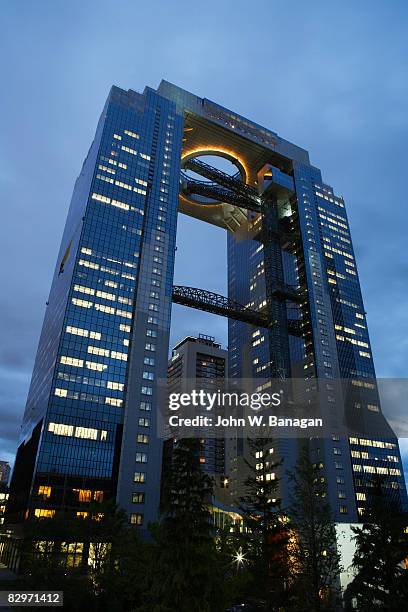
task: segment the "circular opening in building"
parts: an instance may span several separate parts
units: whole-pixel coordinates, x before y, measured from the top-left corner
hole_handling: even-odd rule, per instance
[[[194,166],[194,162],[202,163],[222,172],[232,178],[246,182],[246,174],[245,169],[241,162],[231,154],[224,152],[213,151],[203,152],[197,151],[192,155],[188,155],[182,159],[182,168],[181,175],[182,191],[185,197],[197,204],[219,204],[223,202],[222,193],[222,189],[227,189],[217,178],[209,175],[203,167]],[[191,167],[188,163],[192,161]]]

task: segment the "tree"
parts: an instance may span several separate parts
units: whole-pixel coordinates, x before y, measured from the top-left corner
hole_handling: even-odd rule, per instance
[[[175,445],[171,465],[164,484],[161,522],[151,528],[156,545],[154,556],[156,560],[150,578],[150,584],[146,599],[146,609],[150,612],[188,612],[193,609],[199,612],[212,612],[223,608],[223,583],[217,556],[210,512],[208,508],[213,490],[212,480],[203,470],[200,463],[201,442],[195,439],[179,439]]]
[[[251,589],[253,578],[249,570],[248,559],[246,551],[243,547],[243,540],[240,527],[235,528],[227,524],[224,528],[217,530],[216,539],[216,545],[219,563],[223,578],[226,598],[230,604],[237,603],[242,603]]]
[[[244,522],[244,536],[246,552],[248,559],[248,568],[252,575],[253,594],[264,599],[267,610],[278,610],[286,601],[288,594],[287,538],[288,534],[285,524],[286,522],[281,509],[281,500],[277,498],[279,482],[276,471],[280,463],[272,461],[272,455],[269,451],[271,441],[264,438],[248,439],[249,455],[249,460],[244,460],[248,469],[248,474],[244,484],[245,493],[240,499],[240,508]]]
[[[128,527],[126,513],[111,500],[100,504],[91,504],[84,519],[78,519],[68,512],[58,511],[53,519],[34,519],[26,523],[23,556],[22,560],[27,586],[49,590],[64,590],[64,609],[75,611],[89,610],[89,612],[108,609],[112,611],[134,609],[143,601],[142,591],[145,585],[148,568],[145,560],[148,556],[149,545],[140,542],[136,529]]]
[[[20,568],[24,585],[22,589],[32,588],[38,590],[62,590],[64,594],[64,609],[71,612],[76,612],[86,608],[90,612],[98,610],[91,579],[83,570],[81,562],[78,565],[72,562],[74,556],[80,562],[80,555],[68,554],[68,547],[73,543],[83,543],[77,536],[78,522],[68,513],[62,511],[53,518],[32,518],[24,524],[24,537],[22,541],[21,562]]]
[[[337,589],[336,584],[340,571],[340,556],[338,552],[335,525],[330,506],[327,500],[327,489],[325,481],[319,474],[319,470],[311,463],[306,449],[303,449],[294,470],[288,473],[291,484],[291,494],[288,512],[292,534],[289,547],[292,570],[296,584],[295,589],[294,605],[296,609],[314,612],[334,609]]]
[[[398,503],[385,495],[383,483],[379,480],[375,480],[372,484],[369,502],[364,513],[364,522],[362,526],[353,528],[355,536],[356,548],[352,564],[356,573],[346,592],[346,599],[350,610],[352,604],[361,612],[378,610],[390,612],[406,609],[408,604],[408,572],[404,564],[408,558],[408,536],[405,530],[408,523],[407,515],[402,512]]]

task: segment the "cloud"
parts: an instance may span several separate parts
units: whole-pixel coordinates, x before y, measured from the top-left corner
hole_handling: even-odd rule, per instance
[[[361,3],[291,2],[261,0],[253,12],[243,0],[195,4],[182,0],[175,5],[157,0],[146,4],[123,0],[120,8],[106,0],[84,2],[34,4],[24,1],[24,20],[20,3],[8,3],[2,14],[4,21],[2,36],[3,55],[14,59],[4,65],[1,128],[5,147],[0,151],[3,205],[0,232],[1,266],[0,338],[1,398],[1,451],[9,454],[22,412],[58,248],[74,182],[88,149],[109,88],[113,83],[140,91],[146,84],[156,87],[162,76],[197,94],[213,100],[268,127],[309,150],[313,163],[322,168],[323,178],[346,198],[378,374],[407,377],[408,362],[406,277],[408,270],[406,231],[408,224],[405,181],[408,87],[408,58],[405,47],[408,4],[402,1]],[[226,293],[225,238],[220,231],[180,218],[176,262],[176,282]],[[189,333],[209,333],[226,343],[226,320],[175,306],[173,318],[172,343]]]
[[[0,436],[0,460],[5,460],[12,461],[17,448],[21,422],[30,380],[30,375],[12,368],[8,369],[0,368],[0,417],[1,421]]]

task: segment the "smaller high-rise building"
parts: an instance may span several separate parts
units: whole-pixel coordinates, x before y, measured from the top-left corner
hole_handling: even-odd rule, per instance
[[[0,461],[0,525],[4,524],[4,515],[6,510],[6,506],[9,494],[8,493],[8,483],[10,475],[10,464],[5,461]],[[0,544],[0,556],[1,554],[2,542]]]
[[[194,387],[216,391],[224,386],[226,376],[228,352],[211,336],[200,334],[196,337],[189,336],[174,346],[168,368],[168,384],[170,393],[182,393]],[[203,440],[200,461],[204,470],[214,478],[217,491],[224,486],[225,476],[225,446],[224,439],[211,438]],[[164,470],[171,461],[171,456],[175,437],[172,431],[164,446],[163,464]]]
[[[7,484],[9,479],[10,473],[10,465],[8,462],[4,461],[0,461],[0,483],[3,484]]]
[[[4,517],[6,509],[6,507],[9,495],[7,485],[4,483],[0,482],[0,524],[1,526],[4,522]],[[1,541],[0,544],[0,555],[1,555],[4,545]]]

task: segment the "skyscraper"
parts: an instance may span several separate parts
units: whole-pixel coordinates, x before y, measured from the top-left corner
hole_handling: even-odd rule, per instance
[[[350,379],[357,431],[362,422],[369,433],[371,420],[382,420],[363,304],[344,202],[322,179],[320,171],[310,164],[308,152],[269,130],[221,106],[163,81],[157,91],[147,87],[142,94],[113,87],[103,110],[94,139],[75,186],[55,270],[29,392],[11,486],[7,520],[12,523],[31,516],[51,517],[62,507],[84,517],[91,502],[114,498],[127,511],[130,522],[143,528],[158,515],[162,443],[156,431],[156,380],[166,378],[171,301],[229,317],[229,377],[300,378],[325,381],[328,402],[333,401],[333,429],[331,438],[315,441],[313,451],[329,486],[330,500],[338,521],[357,521],[367,495],[367,477],[374,473],[384,475],[405,504],[406,493],[397,441],[391,431],[383,440],[367,435],[339,437],[334,416],[344,398],[332,397],[330,379]],[[196,287],[173,287],[174,255],[178,211],[226,229],[228,236],[228,298]],[[276,451],[290,466],[296,458],[296,441],[278,441]],[[245,456],[245,442],[240,438],[231,451],[237,461]],[[216,155],[233,169],[228,173],[209,162]]]
[[[169,393],[179,393],[196,388],[213,392],[223,388],[227,372],[227,351],[211,336],[201,334],[197,337],[187,337],[173,347],[172,356],[169,362],[168,373]],[[225,441],[221,438],[211,438],[204,441],[200,461],[204,470],[213,476],[217,485],[224,480],[225,472]]]
[[[61,506],[82,517],[91,503],[115,497],[128,514],[131,522],[142,527],[157,516],[161,462],[161,444],[156,435],[155,378],[166,377],[182,134],[182,118],[174,103],[149,89],[142,95],[113,87],[99,121],[95,137],[76,183],[57,261],[29,392],[11,486],[10,522],[29,516],[53,516]]]
[[[4,461],[0,461],[0,483],[7,484],[8,482],[9,477],[10,473],[10,465],[8,462]]]

